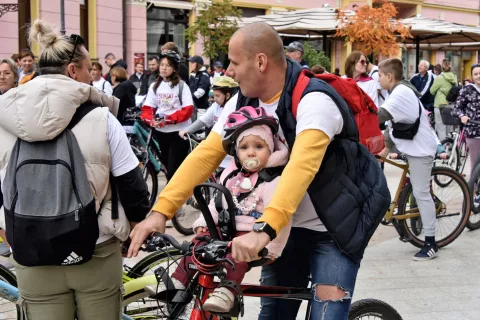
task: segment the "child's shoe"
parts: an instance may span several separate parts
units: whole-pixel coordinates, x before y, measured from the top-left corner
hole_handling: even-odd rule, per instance
[[[226,287],[219,287],[214,290],[211,296],[207,299],[203,305],[203,309],[210,312],[217,313],[225,313],[229,312],[232,308],[234,304],[235,298],[234,294]]]

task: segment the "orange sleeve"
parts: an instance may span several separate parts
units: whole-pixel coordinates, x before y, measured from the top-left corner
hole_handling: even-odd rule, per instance
[[[205,140],[187,157],[164,189],[160,194],[156,203],[152,210],[164,214],[170,219],[173,217],[175,212],[192,196],[194,187],[208,180],[209,177],[220,164],[226,155],[222,145],[221,135],[212,131]]]

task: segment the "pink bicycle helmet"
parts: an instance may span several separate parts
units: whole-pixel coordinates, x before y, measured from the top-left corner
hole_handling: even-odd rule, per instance
[[[229,115],[224,126],[224,135],[222,143],[225,151],[229,154],[234,156],[236,155],[234,146],[237,138],[243,131],[257,125],[268,125],[271,129],[273,134],[277,134],[279,127],[278,120],[273,117],[268,115],[265,110],[261,107],[256,108],[251,106],[245,106],[234,112]]]

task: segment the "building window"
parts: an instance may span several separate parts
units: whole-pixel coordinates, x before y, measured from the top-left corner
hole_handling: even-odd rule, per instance
[[[242,17],[245,18],[254,17],[258,16],[265,15],[265,9],[261,9],[244,7],[236,7],[242,11]]]
[[[85,41],[85,46],[87,50],[89,49],[88,44],[88,0],[80,0],[80,34]]]
[[[188,16],[188,11],[181,9],[161,8],[153,6],[147,10],[147,52],[148,56],[158,55],[160,52],[160,48],[167,42],[175,42],[181,53],[186,53],[187,45],[185,35],[185,30],[187,26]]]
[[[18,36],[19,42],[19,50],[26,48],[30,48],[27,39],[27,27],[31,22],[30,0],[18,0],[18,10],[19,32]]]

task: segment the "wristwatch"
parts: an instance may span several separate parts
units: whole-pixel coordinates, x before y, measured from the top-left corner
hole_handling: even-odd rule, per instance
[[[256,232],[264,232],[269,236],[271,241],[276,238],[276,232],[268,223],[264,222],[255,222],[253,226],[253,231]]]

